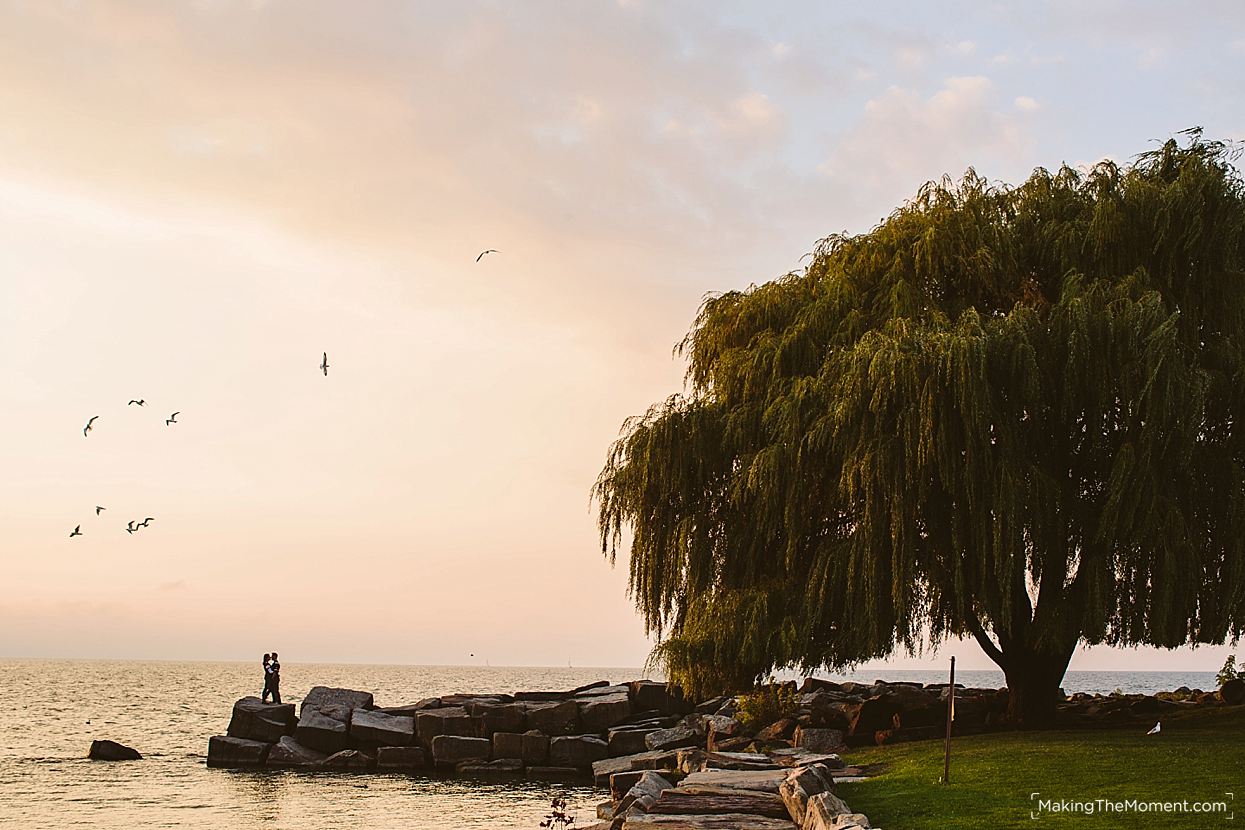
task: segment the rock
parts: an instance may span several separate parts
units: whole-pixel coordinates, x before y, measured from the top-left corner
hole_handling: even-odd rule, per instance
[[[767,756],[761,753],[721,751],[723,752],[707,752],[704,757],[704,769],[747,770],[772,769],[777,765]]]
[[[745,735],[735,737],[715,740],[711,750],[718,752],[748,752],[750,747],[753,743],[753,739]]]
[[[353,712],[349,728],[349,735],[360,743],[366,745],[399,747],[410,745],[414,741],[415,717],[388,714],[360,709]]]
[[[376,758],[376,769],[405,770],[421,769],[427,767],[427,760],[424,750],[420,747],[412,746],[404,747],[378,747]]]
[[[645,739],[648,735],[658,730],[653,728],[628,726],[608,731],[608,739],[609,755],[618,756],[634,754],[647,750]]]
[[[759,741],[770,741],[787,740],[791,738],[798,724],[796,720],[792,718],[783,718],[757,732],[755,737]]]
[[[328,755],[347,748],[350,710],[342,707],[333,707],[322,710],[303,704],[302,713],[294,732],[294,737],[300,745]]]
[[[839,769],[845,766],[839,755],[832,753],[818,753],[799,748],[778,749],[769,753],[769,757],[778,765],[789,767],[808,766],[816,764],[823,764],[830,769]]]
[[[414,717],[421,711],[438,708],[443,708],[441,698],[435,697],[423,699],[413,704],[409,704],[395,707],[381,707],[374,710],[384,714],[388,714],[402,716]]]
[[[788,819],[728,813],[715,815],[690,815],[640,814],[627,818],[622,826],[622,830],[792,830],[793,824]]]
[[[465,737],[475,737],[475,727],[472,720],[464,708],[458,707],[448,707],[421,711],[415,716],[416,730],[420,744],[430,747],[434,738],[440,735],[447,735]]]
[[[801,830],[841,830],[846,826],[841,823],[835,824],[837,817],[845,815],[851,815],[852,811],[844,802],[831,792],[826,791],[813,796],[807,801],[805,818],[801,825]]]
[[[577,701],[579,719],[582,730],[591,733],[604,733],[611,727],[626,719],[631,713],[631,705],[629,697],[625,690],[621,693],[598,695]]]
[[[780,796],[770,792],[702,786],[679,786],[663,790],[647,812],[653,814],[698,815],[726,813],[737,813],[774,818],[788,818],[787,808]]]
[[[351,710],[360,708],[365,709],[373,708],[374,699],[371,693],[347,689],[321,686],[314,686],[304,698],[301,705],[300,714],[310,708],[323,710],[332,707],[341,707]]]
[[[226,736],[214,736],[210,738],[206,766],[215,768],[262,767],[266,761],[271,745],[265,742]]]
[[[571,691],[570,696],[574,698],[588,698],[602,696],[610,696],[620,694],[629,694],[629,686],[625,684],[613,685],[605,681],[586,687],[582,687]]]
[[[549,736],[555,736],[575,734],[578,730],[578,707],[574,701],[567,700],[559,702],[531,703],[526,704],[526,718],[528,727]]]
[[[452,766],[462,761],[471,760],[489,761],[491,757],[491,743],[490,739],[449,735],[437,735],[432,740],[431,745],[434,762],[439,766]]]
[[[493,757],[499,759],[520,759],[525,766],[534,766],[546,764],[549,754],[549,738],[537,732],[519,733],[495,732],[492,737],[493,745]]]
[[[633,755],[602,759],[591,763],[594,779],[598,786],[603,786],[615,774],[623,772],[672,767],[676,761],[676,756],[674,752],[659,751],[653,752],[638,753]]]
[[[585,769],[591,767],[593,763],[608,757],[608,748],[605,741],[594,736],[581,735],[577,736],[562,736],[550,738],[549,759],[551,765]]]
[[[831,681],[819,678],[807,677],[803,681],[799,691],[803,694],[813,693],[819,691],[824,691],[839,692],[843,690],[841,684]]]
[[[297,721],[294,704],[274,704],[264,703],[258,697],[250,696],[238,700],[234,705],[230,722],[226,734],[230,737],[275,743],[283,736],[292,734]]]
[[[616,817],[621,816],[628,816],[648,811],[664,791],[673,786],[669,780],[654,771],[645,771],[627,793],[620,799],[615,812]]]
[[[684,726],[677,726],[669,729],[657,730],[645,736],[645,743],[649,750],[666,750],[687,747],[700,746],[702,737],[694,730]]]
[[[842,730],[822,728],[812,728],[801,726],[796,729],[793,738],[794,747],[820,753],[837,753],[846,750],[845,735]]]
[[[613,801],[604,801],[598,803],[596,810],[597,818],[608,822],[613,818],[614,810]]]
[[[138,751],[126,746],[110,740],[93,740],[88,751],[88,758],[92,760],[111,761],[141,760],[143,756]]]
[[[317,766],[328,757],[325,753],[320,752],[299,743],[294,737],[285,736],[269,751],[265,766],[272,768],[292,768]]]
[[[736,771],[712,769],[687,775],[680,784],[683,786],[709,786],[762,791],[778,793],[781,784],[787,777],[789,769],[780,769],[760,771]]]
[[[678,771],[685,774],[702,770],[706,768],[705,760],[708,754],[703,750],[693,747],[676,749],[676,767]]]
[[[372,768],[376,763],[376,759],[370,755],[356,750],[348,749],[333,754],[321,762],[321,766],[328,769],[349,770],[366,770]]]
[[[707,747],[710,751],[717,750],[722,742],[741,735],[743,727],[739,721],[733,718],[716,715],[706,717]]]
[[[524,768],[522,762],[517,759],[497,759],[492,761],[476,761],[470,760],[461,762],[456,766],[456,770],[460,775],[484,778],[504,779],[522,775]]]
[[[829,770],[823,764],[791,769],[779,787],[779,794],[793,822],[801,826],[805,823],[808,803],[813,796],[833,790],[833,778]]]
[[[524,704],[512,703],[498,703],[477,702],[469,704],[466,709],[475,724],[474,737],[490,737],[496,732],[522,733],[525,729],[526,723]]]
[[[608,787],[611,795],[612,803],[617,804],[644,774],[647,770],[631,770],[612,773],[608,777]],[[594,765],[594,776],[596,769],[596,765]]]
[[[1230,705],[1240,705],[1245,702],[1245,680],[1238,677],[1229,680],[1220,687],[1218,694],[1219,699],[1225,704]]]
[[[722,695],[703,702],[695,706],[693,711],[700,714],[709,715],[717,714],[718,712],[727,701],[733,699],[728,696]]]
[[[692,706],[685,700],[680,687],[647,680],[637,680],[628,684],[633,708],[638,711],[655,710],[665,715],[684,714],[692,710]]]

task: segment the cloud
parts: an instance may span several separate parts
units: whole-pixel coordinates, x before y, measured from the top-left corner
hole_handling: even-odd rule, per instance
[[[1019,96],[1014,99],[1014,104],[1017,109],[1028,111],[1033,111],[1039,109],[1040,105],[1034,98],[1027,96]]]

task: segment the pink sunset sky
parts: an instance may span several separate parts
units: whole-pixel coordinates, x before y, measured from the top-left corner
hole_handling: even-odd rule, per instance
[[[452,3],[223,0],[79,3],[0,1],[0,512],[4,521],[0,656],[249,659],[274,646],[290,661],[640,666],[651,646],[626,594],[626,566],[612,569],[600,553],[588,491],[623,420],[681,388],[684,365],[671,355],[706,292],[743,287],[793,270],[821,236],[867,230],[927,179],[973,167],[991,179],[1022,180],[1033,167],[1126,158],[1195,123],[1212,138],[1245,138],[1243,7],[1224,2],[1198,20],[1168,4],[1052,3],[1040,13],[1001,3],[967,3],[934,14],[918,5],[771,4],[620,2]],[[1074,658],[1072,669],[1218,669],[1228,648],[1168,651],[1095,649]],[[974,644],[952,648],[965,668],[993,667]],[[929,656],[892,661],[900,669],[933,665]],[[133,535],[126,521],[156,517]]]

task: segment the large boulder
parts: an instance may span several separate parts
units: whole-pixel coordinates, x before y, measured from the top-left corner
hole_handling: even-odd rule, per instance
[[[321,752],[301,744],[292,737],[286,736],[270,749],[265,765],[270,768],[288,768],[311,767],[317,766],[328,757],[326,753]]]
[[[527,723],[524,704],[516,703],[478,702],[466,704],[466,710],[474,722],[473,736],[489,738],[496,732],[522,733]]]
[[[207,766],[216,768],[263,767],[272,744],[265,742],[227,736],[214,736],[210,738],[207,759]]]
[[[801,825],[802,830],[846,830],[851,826],[868,827],[867,819],[863,824],[855,820],[855,815],[847,805],[832,792],[824,791],[811,797],[807,800],[805,817]],[[852,818],[843,819],[844,815]]]
[[[615,818],[629,816],[646,813],[656,802],[663,791],[671,788],[673,784],[663,776],[654,771],[645,771],[617,804],[615,811]]]
[[[547,763],[549,755],[550,738],[538,732],[532,731],[524,733],[495,732],[492,737],[493,745],[493,758],[498,759],[518,759],[526,766],[539,766]]]
[[[431,745],[434,762],[439,766],[454,766],[463,761],[472,760],[487,761],[491,759],[491,753],[492,745],[490,739],[449,735],[437,735],[432,740]]]
[[[88,751],[88,758],[92,760],[115,761],[141,760],[143,756],[136,750],[110,740],[93,740]]]
[[[438,736],[443,735],[466,737],[476,737],[473,721],[464,708],[458,707],[449,707],[420,711],[415,718],[417,735],[421,744],[430,747],[433,739]]]
[[[741,735],[743,728],[742,724],[734,718],[715,715],[706,718],[707,736],[707,749],[716,750],[721,742]]]
[[[788,819],[788,812],[780,796],[767,792],[708,787],[686,787],[680,786],[663,790],[657,800],[648,810],[649,815],[665,814],[690,816],[698,815],[743,814],[753,816],[762,816],[775,819]]]
[[[335,687],[314,686],[304,698],[301,705],[300,714],[310,708],[317,709],[323,709],[331,707],[343,707],[349,710],[374,708],[374,699],[372,693]]]
[[[642,727],[628,726],[609,730],[607,740],[610,756],[617,756],[629,755],[646,751],[648,748],[645,740],[648,735],[659,730],[652,727]]]
[[[591,733],[604,733],[611,727],[625,720],[632,712],[630,699],[625,689],[621,691],[609,694],[598,694],[577,700],[579,718],[583,731]]]
[[[1238,677],[1226,681],[1220,688],[1218,694],[1221,701],[1226,704],[1231,705],[1240,705],[1245,702],[1245,680]]]
[[[283,736],[293,734],[297,720],[294,704],[274,704],[266,703],[253,696],[248,696],[237,701],[234,705],[230,722],[226,734],[230,737],[275,743]]]
[[[844,732],[838,729],[818,728],[799,726],[794,733],[793,742],[794,747],[820,753],[838,753],[846,750],[845,736]]]
[[[684,697],[680,687],[649,680],[637,680],[628,684],[633,708],[637,711],[655,710],[664,715],[685,714],[692,711],[693,707]]]
[[[412,744],[414,737],[415,721],[413,717],[387,714],[360,709],[353,712],[349,728],[349,735],[361,745],[380,746],[406,746]]]
[[[549,757],[551,765],[585,769],[591,767],[593,763],[608,757],[608,748],[606,742],[598,737],[586,735],[554,737],[550,739]]]
[[[379,707],[375,710],[386,714],[413,717],[419,712],[430,709],[442,708],[444,705],[440,697],[436,697],[422,699],[414,704],[408,704],[392,707]]]
[[[658,730],[650,733],[645,737],[645,743],[649,750],[669,750],[678,748],[699,746],[702,742],[702,738],[694,729],[684,726],[677,726],[669,729]]]
[[[550,736],[569,735],[578,733],[578,707],[572,699],[558,702],[533,702],[525,704],[526,710],[526,722],[529,728]]]
[[[424,750],[417,746],[404,746],[402,747],[381,747],[377,749],[376,760],[376,769],[399,770],[408,770],[423,769],[428,765]]]
[[[351,710],[343,707],[329,707],[324,709],[310,708],[304,705],[302,713],[294,732],[294,737],[299,744],[325,754],[332,754],[347,748]]]
[[[808,802],[813,796],[833,790],[833,779],[830,770],[820,764],[792,769],[779,786],[779,794],[787,808],[792,821],[801,826],[805,824]]]

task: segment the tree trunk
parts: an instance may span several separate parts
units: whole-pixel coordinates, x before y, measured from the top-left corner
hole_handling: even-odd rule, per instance
[[[1009,694],[1007,714],[1009,720],[1023,729],[1047,729],[1054,727],[1058,689],[1070,660],[1072,649],[1068,649],[1066,654],[1052,654],[1014,646],[1004,650],[1001,664],[1006,678]]]

